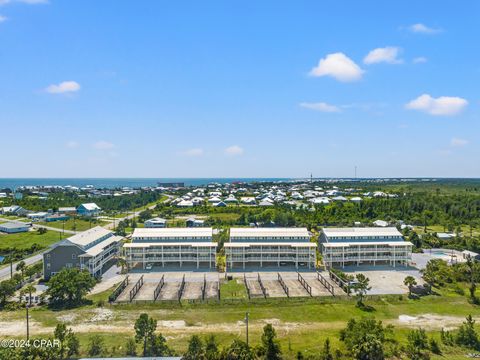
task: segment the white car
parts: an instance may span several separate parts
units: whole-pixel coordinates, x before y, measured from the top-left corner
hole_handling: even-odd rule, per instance
[[[148,270],[152,270],[153,266],[154,265],[150,263],[146,265],[145,269]]]

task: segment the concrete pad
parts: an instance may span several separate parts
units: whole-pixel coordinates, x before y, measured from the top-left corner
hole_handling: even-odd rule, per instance
[[[278,280],[264,280],[262,277],[262,282],[266,290],[267,296],[268,297],[285,297],[287,296],[280,283]]]
[[[218,299],[219,283],[218,281],[207,281],[205,293],[205,299]]]
[[[289,290],[289,296],[292,297],[309,297],[310,295],[307,291],[301,284],[298,280],[294,280],[284,279],[284,281]]]
[[[248,279],[247,277],[247,285],[250,291],[250,296],[251,298],[255,298],[264,297],[262,290],[259,283],[257,279]]]
[[[181,298],[187,300],[195,300],[202,299],[202,288],[203,282],[194,282],[186,281],[182,296]]]
[[[135,297],[134,300],[148,300],[153,301],[154,299],[154,291],[158,283],[149,281],[150,282],[144,281],[144,283]]]
[[[168,282],[166,281],[158,298],[157,297],[157,301],[160,300],[178,300],[178,291],[180,287],[181,283],[179,282]]]

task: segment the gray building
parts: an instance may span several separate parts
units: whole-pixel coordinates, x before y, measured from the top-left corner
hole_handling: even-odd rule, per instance
[[[76,268],[88,270],[93,276],[98,277],[102,275],[105,265],[117,255],[121,246],[122,237],[116,235],[111,231],[98,226],[94,228],[72,236],[52,246],[48,251],[43,254],[44,266],[44,278],[47,280],[58,272],[65,268]]]
[[[9,234],[16,233],[25,232],[29,231],[30,225],[22,222],[8,222],[0,224],[0,232],[3,232]]]

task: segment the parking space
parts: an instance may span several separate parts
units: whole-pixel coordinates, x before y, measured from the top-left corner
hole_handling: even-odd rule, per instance
[[[355,276],[356,274],[361,273],[365,275],[370,281],[371,290],[367,293],[372,295],[377,294],[377,295],[396,294],[404,294],[408,292],[408,287],[404,285],[404,279],[408,276],[413,276],[419,285],[424,283],[419,270],[415,268],[411,267],[397,266],[399,267],[381,266],[358,266],[353,267],[346,267],[340,270]]]

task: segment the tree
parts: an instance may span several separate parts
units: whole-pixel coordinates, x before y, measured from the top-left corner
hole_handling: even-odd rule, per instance
[[[97,334],[96,335],[92,335],[89,339],[88,354],[90,356],[97,356],[101,355],[105,352],[105,348],[104,341],[103,337]]]
[[[427,350],[429,349],[429,345],[427,335],[423,329],[417,329],[409,332],[407,336],[408,343],[406,351],[408,355],[410,360],[424,360],[429,359],[429,355]]]
[[[205,353],[202,341],[198,335],[194,335],[189,339],[188,346],[186,353],[183,355],[182,359],[187,360],[197,360],[197,359],[201,360],[205,359]]]
[[[478,302],[475,292],[476,292],[476,283],[475,279],[476,275],[476,267],[474,262],[471,256],[468,256],[467,259],[466,264],[468,271],[470,285],[469,288],[470,298],[474,304]]]
[[[71,329],[67,329],[65,324],[59,323],[56,327],[54,331],[54,337],[60,341],[60,346],[58,350],[59,354],[58,355],[60,360],[62,360],[66,358],[70,358],[74,355],[79,355],[79,341]]]
[[[344,342],[346,347],[356,359],[367,359],[371,360],[375,359],[383,359],[383,345],[387,339],[387,335],[391,334],[392,330],[392,326],[384,327],[381,321],[377,321],[373,318],[363,318],[359,320],[350,319],[347,324],[346,328],[341,330],[340,335],[340,340]]]
[[[65,303],[70,306],[79,304],[83,301],[83,297],[93,288],[97,281],[92,277],[88,271],[75,268],[64,268],[50,279],[48,283],[49,287],[46,292],[50,298],[50,302],[54,304],[61,304]]]
[[[168,347],[166,340],[164,336],[160,334],[156,335],[153,335],[153,337],[151,341],[148,345],[147,352],[150,356],[171,356],[175,355],[173,351]]]
[[[466,320],[459,329],[456,337],[455,342],[459,345],[467,347],[476,350],[480,349],[478,336],[474,327],[475,323],[471,315],[467,315]]]
[[[22,279],[24,278],[26,267],[26,263],[24,261],[20,261],[16,266],[16,271],[19,271],[21,274]]]
[[[147,356],[147,348],[148,344],[152,345],[155,340],[155,335],[154,333],[156,329],[157,323],[154,319],[149,317],[146,313],[142,313],[136,321],[134,326],[135,332],[135,340],[138,342],[143,342],[143,356]]]
[[[264,354],[265,352],[265,359],[270,360],[276,360],[281,358],[281,350],[279,342],[276,338],[276,334],[275,330],[271,324],[266,324],[263,329],[263,333],[261,338]]]
[[[1,282],[0,283],[0,305],[2,305],[3,306],[6,302],[8,298],[14,295],[16,286],[14,281],[12,280],[6,280]]]
[[[207,360],[217,360],[219,356],[218,344],[217,343],[215,336],[212,334],[207,338],[205,346],[205,356]]]
[[[34,285],[33,284],[29,284],[23,288],[20,293],[22,297],[23,296],[27,294],[29,295],[29,305],[31,305],[32,301],[32,294],[36,292],[36,289]]]
[[[412,292],[412,288],[418,284],[413,276],[407,276],[404,280],[404,285],[408,287],[409,293],[409,297],[411,296]]]
[[[251,348],[244,342],[240,340],[235,339],[229,347],[224,349],[220,357],[223,360],[254,360],[256,357]]]
[[[334,359],[333,355],[331,351],[330,340],[331,339],[327,338],[324,343],[321,354],[320,355],[320,360],[332,360]]]
[[[136,348],[136,342],[134,338],[130,338],[127,340],[126,347],[126,355],[129,356],[135,356],[137,355]]]
[[[360,273],[356,275],[356,281],[353,286],[353,288],[357,295],[357,305],[359,306],[363,306],[363,299],[366,294],[371,288],[369,285],[369,279],[365,275]]]
[[[352,353],[355,359],[360,360],[384,360],[384,351],[382,342],[372,334],[365,334],[361,339],[361,341],[356,344],[352,349]]]

